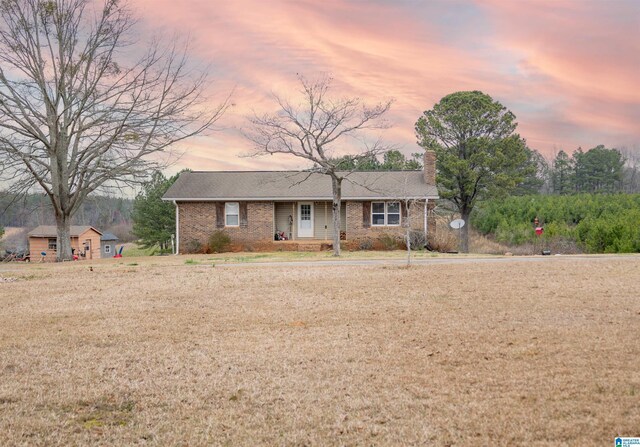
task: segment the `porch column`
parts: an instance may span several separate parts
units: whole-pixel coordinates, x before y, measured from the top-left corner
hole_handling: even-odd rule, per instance
[[[296,238],[295,234],[296,232],[296,216],[295,214],[296,202],[292,202],[292,240],[295,240]]]
[[[327,203],[325,200],[324,205],[324,231],[324,239],[327,240],[328,238],[328,233],[327,214]]]

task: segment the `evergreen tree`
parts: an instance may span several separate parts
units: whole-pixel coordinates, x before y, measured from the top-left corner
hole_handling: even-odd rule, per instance
[[[519,168],[522,172],[523,180],[517,186],[513,192],[514,195],[522,195],[539,194],[543,189],[548,190],[548,185],[549,167],[546,159],[538,151],[526,147],[527,159]]]
[[[441,197],[451,200],[458,209],[463,220],[468,223],[471,214],[477,202],[486,198],[500,196],[512,191],[528,177],[535,169],[530,162],[531,154],[522,138],[515,132],[517,125],[514,114],[489,96],[479,91],[456,92],[445,97],[430,110],[424,112],[415,125],[419,145],[425,149],[435,151],[437,158],[437,180]],[[462,244],[461,251],[468,252],[468,225],[464,225],[461,232]]]
[[[175,217],[175,207],[173,203],[161,200],[165,192],[177,179],[179,174],[167,179],[159,170],[152,174],[151,180],[145,183],[142,191],[135,198],[132,215],[134,235],[139,238],[140,244],[145,248],[159,246],[162,251],[170,248],[171,235],[174,234],[176,222]]]
[[[601,193],[599,192],[610,193],[621,191],[622,187],[624,159],[619,151],[615,149],[607,149],[603,145],[599,145],[585,152],[579,148],[573,155],[575,166],[576,190],[580,192]]]
[[[574,171],[573,160],[569,157],[567,153],[560,149],[553,162],[552,177],[552,189],[553,193],[562,195],[571,193],[574,189]]]
[[[377,171],[400,170],[418,170],[422,169],[421,154],[415,153],[408,159],[403,153],[396,149],[392,149],[384,153],[382,162],[374,155],[369,154],[363,157],[347,155],[340,157],[330,159],[338,166],[340,170],[349,171]]]
[[[422,164],[420,161],[420,154],[412,154],[412,158],[407,158],[403,153],[398,150],[390,150],[383,155],[383,162],[380,166],[380,170],[418,170],[422,168]]]

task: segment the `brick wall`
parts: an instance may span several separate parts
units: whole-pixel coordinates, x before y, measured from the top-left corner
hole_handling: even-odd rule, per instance
[[[436,156],[435,152],[427,150],[423,157],[423,177],[426,184],[431,185],[436,185]]]
[[[247,227],[227,227],[220,229],[228,234],[235,249],[271,250],[293,249],[294,245],[286,247],[273,242],[273,226],[274,206],[273,202],[247,202]],[[194,249],[194,242],[200,244],[202,248],[206,247],[207,242],[212,233],[219,230],[216,226],[216,202],[178,202],[179,220],[180,253],[188,253]],[[363,219],[362,202],[346,202],[346,226],[347,240],[355,242],[365,239],[375,239],[384,234],[403,236],[405,232],[404,226],[371,226],[367,229],[363,225]],[[424,231],[424,203],[413,203],[410,208],[409,215],[410,223],[412,228],[419,231]],[[435,218],[431,211],[428,215],[429,223],[429,239],[435,234]],[[432,210],[435,203],[430,200],[428,206]]]
[[[403,225],[397,226],[369,226],[368,228],[363,226],[363,202],[352,202],[347,202],[347,240],[352,241],[357,241],[368,238],[375,239],[382,234],[404,236],[406,229]],[[411,228],[420,231],[424,231],[424,203],[417,202],[411,204],[408,214]],[[435,234],[435,216],[431,210],[428,214],[429,239]],[[429,200],[428,209],[433,210],[435,203],[433,200]]]
[[[179,214],[179,241],[181,253],[187,253],[195,247],[194,242],[199,243],[204,247],[212,233],[220,229],[230,236],[233,245],[241,245],[253,243],[273,242],[273,202],[247,202],[247,227],[232,227],[216,228],[216,202],[178,202]]]

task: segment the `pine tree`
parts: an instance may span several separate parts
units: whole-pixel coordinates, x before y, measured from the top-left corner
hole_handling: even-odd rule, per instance
[[[152,176],[150,181],[145,183],[143,189],[135,199],[132,214],[134,235],[139,238],[140,243],[145,249],[157,246],[163,251],[168,250],[170,246],[171,236],[175,230],[175,207],[173,203],[160,200],[162,196],[175,181],[179,174],[168,179],[159,171],[155,171]]]
[[[574,189],[574,171],[573,160],[569,157],[567,153],[560,149],[553,162],[552,183],[553,192],[562,195],[571,193]]]

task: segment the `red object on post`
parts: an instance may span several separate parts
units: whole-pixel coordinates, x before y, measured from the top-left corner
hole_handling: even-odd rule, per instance
[[[543,227],[536,227],[535,231],[536,235],[540,236],[540,234],[541,236],[544,230]]]

